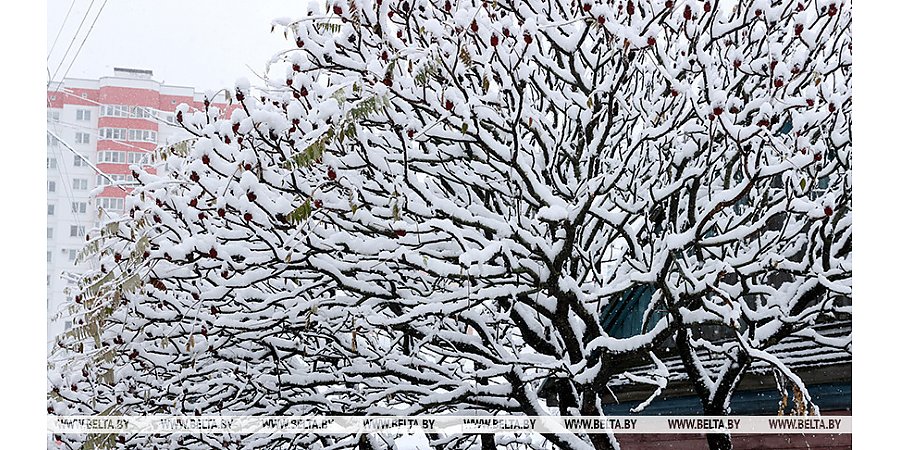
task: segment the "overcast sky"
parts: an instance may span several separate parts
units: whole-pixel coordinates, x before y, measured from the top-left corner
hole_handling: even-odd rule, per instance
[[[255,85],[262,84],[247,66],[261,74],[268,59],[278,51],[291,46],[280,30],[270,34],[271,20],[278,17],[299,17],[304,15],[306,0],[113,0],[107,2],[68,74],[69,78],[95,78],[112,75],[113,67],[125,67],[154,70],[154,79],[173,85],[192,86],[201,91],[232,86],[237,78],[246,77]],[[47,51],[50,55],[48,66],[51,75],[55,73],[54,81],[62,78],[104,0],[47,0]],[[89,7],[94,3],[61,69],[57,69]],[[61,28],[61,35],[53,48],[54,41]],[[70,6],[71,12],[63,23]]]

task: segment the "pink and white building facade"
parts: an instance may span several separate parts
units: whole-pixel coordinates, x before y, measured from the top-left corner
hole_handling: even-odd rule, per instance
[[[76,264],[76,257],[85,243],[85,234],[101,222],[100,211],[112,215],[122,213],[129,180],[134,182],[130,165],[149,165],[158,146],[174,143],[184,138],[184,131],[175,123],[175,108],[182,102],[199,109],[203,108],[204,95],[189,87],[166,85],[154,80],[150,70],[115,68],[112,76],[95,79],[67,79],[49,85],[47,96],[47,270],[48,345],[52,345],[56,336],[72,326],[66,314],[67,302],[71,300],[67,288],[75,285],[79,275],[93,263],[89,261]],[[111,185],[120,182],[127,186]]]

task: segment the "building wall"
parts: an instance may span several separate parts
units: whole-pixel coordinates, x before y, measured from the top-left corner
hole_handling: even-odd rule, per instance
[[[732,435],[733,450],[848,450],[852,448],[852,434],[762,434],[748,435]],[[622,450],[702,450],[708,448],[705,436],[698,434],[621,434],[617,436]],[[852,415],[848,409],[837,411],[823,411],[822,416],[837,415]]]
[[[847,450],[852,448],[852,435],[848,434],[784,434],[780,435],[735,435],[732,439],[734,450]],[[625,435],[619,436],[619,442],[622,450],[701,450],[709,448],[705,437],[701,435],[688,435]]]
[[[91,167],[76,160],[76,154],[62,143],[67,144],[97,167],[102,173],[128,181],[131,176],[131,163],[140,163],[145,154],[152,155],[157,146],[175,142],[186,135],[175,123],[174,112],[178,104],[185,103],[195,108],[203,108],[203,95],[188,87],[163,85],[152,79],[152,72],[116,69],[114,75],[96,80],[68,79],[52,84],[47,93],[47,125],[48,129],[47,152],[47,278],[48,346],[52,346],[56,337],[72,325],[66,309],[72,297],[66,293],[67,288],[75,286],[77,277],[95,264],[92,260],[75,265],[75,257],[84,245],[86,235],[102,221],[97,205],[105,205],[104,217],[112,217],[121,213],[120,206],[129,189],[112,186]],[[140,107],[150,115],[120,117],[122,109],[110,111],[106,106]],[[125,131],[123,136],[108,136],[105,129],[135,130]],[[214,105],[226,110],[221,98],[216,98]],[[49,133],[56,135],[63,142],[54,142]],[[145,132],[153,132],[145,139]]]
[[[47,149],[48,208],[47,215],[47,258],[48,262],[47,293],[48,318],[52,319],[62,312],[62,301],[65,288],[75,283],[67,274],[77,272],[73,259],[84,242],[84,235],[93,225],[95,216],[92,208],[90,191],[94,186],[94,172],[81,161],[76,161],[76,155],[61,143],[49,138]],[[96,137],[97,107],[77,100],[69,104],[59,104],[60,108],[49,109],[52,114],[48,121],[47,129],[88,159],[96,152]],[[54,323],[50,322],[48,332],[57,333],[65,326],[66,319],[62,318]],[[83,142],[86,135],[87,143]]]

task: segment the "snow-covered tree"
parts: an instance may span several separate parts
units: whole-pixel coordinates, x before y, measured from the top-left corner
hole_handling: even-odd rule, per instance
[[[498,0],[489,2],[340,0],[321,6],[311,2],[307,16],[282,22],[293,47],[275,56],[259,96],[243,81],[234,90],[235,111],[226,118],[214,107],[195,114],[180,106],[176,120],[196,138],[163,151],[158,176],[135,168],[139,186],[126,201],[126,216],[91,234],[88,250],[101,254],[102,268],[84,278],[77,301],[82,324],[59,344],[86,355],[53,365],[51,408],[57,415],[108,411],[123,414],[426,414],[478,412],[537,415],[603,415],[602,394],[608,381],[641,363],[661,364],[653,381],[664,392],[668,372],[656,353],[675,348],[707,414],[728,415],[730,397],[751,362],[763,360],[798,392],[799,410],[816,413],[802,380],[767,349],[790,335],[847,348],[850,338],[823,338],[811,326],[848,314],[852,276],[850,4],[838,1],[607,1]],[[315,448],[388,448],[385,437],[187,435],[121,437],[134,448]],[[491,436],[428,436],[433,448],[617,448],[615,435],[558,435],[532,439]],[[653,292],[637,334],[615,338],[604,325],[604,314],[637,290]],[[719,355],[721,368],[709,371],[697,361],[699,351]],[[730,448],[729,436],[712,435],[710,448]],[[551,384],[556,406],[549,406],[540,387]],[[701,333],[717,329],[715,341]]]

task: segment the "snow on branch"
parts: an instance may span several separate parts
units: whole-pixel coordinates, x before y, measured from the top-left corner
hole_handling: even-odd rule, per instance
[[[77,308],[89,327],[60,340],[60,350],[73,356],[68,369],[54,375],[51,408],[62,415],[112,410],[130,414],[362,414],[482,412],[489,413],[603,415],[605,385],[620,374],[659,388],[634,411],[640,411],[661,394],[670,375],[657,354],[673,354],[708,414],[725,415],[735,386],[754,361],[764,361],[802,388],[802,380],[769,348],[793,335],[844,347],[844,337],[819,338],[809,327],[849,319],[852,280],[851,91],[850,6],[836,3],[822,11],[806,2],[738,2],[734,11],[694,0],[571,4],[535,0],[480,2],[338,0],[310,6],[307,18],[276,20],[291,37],[267,73],[267,90],[253,93],[245,81],[235,87],[234,112],[177,110],[176,120],[194,139],[165,154],[153,173],[135,169],[136,189],[126,198],[125,221],[90,240],[100,264],[80,282]],[[221,448],[354,448],[360,441],[340,436],[212,436]],[[545,436],[558,448],[616,448],[615,436]],[[184,435],[173,444],[159,436],[129,437],[130,448],[208,447],[199,436]],[[477,449],[480,440],[433,436],[432,445]],[[528,440],[500,442],[506,448],[542,448]],[[637,374],[640,364],[655,364],[656,375]],[[86,356],[90,349],[111,351],[105,360]]]

